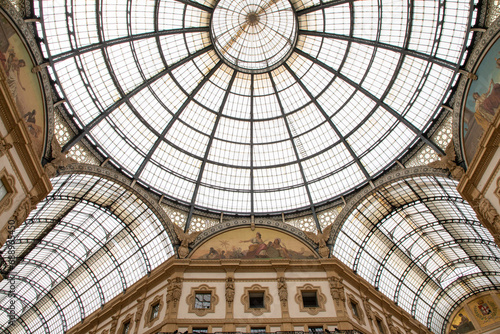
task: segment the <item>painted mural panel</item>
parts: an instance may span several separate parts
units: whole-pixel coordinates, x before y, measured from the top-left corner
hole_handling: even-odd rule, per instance
[[[228,231],[215,236],[195,250],[191,258],[194,259],[260,259],[278,258],[303,259],[316,258],[316,256],[309,247],[297,239],[285,233],[276,230],[263,228],[257,228],[253,231],[249,228],[245,228]]]
[[[451,325],[451,329],[449,333],[450,334],[465,334],[475,330],[473,323],[471,322],[466,313],[464,309],[462,308],[456,315],[453,320]]]
[[[42,157],[44,147],[45,131],[45,115],[41,90],[37,75],[32,73],[33,64],[29,54],[19,35],[0,10],[0,63],[7,76],[7,84],[14,98],[17,108],[27,127],[34,146],[35,150],[39,157]]]
[[[490,295],[478,298],[468,304],[469,307],[472,311],[474,315],[481,327],[484,327],[497,322],[500,321],[500,315],[498,309],[498,307]]]
[[[497,40],[489,50],[483,59],[476,72],[478,79],[472,82],[468,92],[462,117],[463,125],[463,140],[466,162],[470,163],[477,149],[481,136],[492,121],[500,106],[500,40]]]

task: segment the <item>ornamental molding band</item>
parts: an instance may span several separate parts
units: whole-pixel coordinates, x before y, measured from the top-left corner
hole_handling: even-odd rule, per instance
[[[332,228],[330,240],[330,245],[335,245],[337,237],[345,221],[356,207],[368,196],[377,192],[378,188],[381,188],[396,181],[417,176],[437,176],[448,177],[449,173],[446,171],[440,170],[427,166],[420,166],[417,167],[402,169],[391,172],[374,181],[373,180],[373,185],[367,185],[348,199],[347,203],[332,224]]]
[[[259,316],[265,313],[269,313],[271,305],[273,302],[273,297],[270,295],[268,287],[263,287],[259,284],[255,284],[250,287],[245,287],[244,292],[241,298],[241,301],[244,306],[244,312],[253,314],[255,316]],[[250,307],[250,296],[249,298],[251,292],[262,292],[264,296],[263,300],[264,307],[260,308],[254,308]]]
[[[210,287],[205,284],[196,287],[192,287],[190,294],[186,297],[186,301],[188,306],[188,313],[194,313],[200,317],[204,316],[209,313],[215,313],[215,308],[219,301],[219,297],[216,293],[216,287]],[[210,306],[207,308],[196,308],[196,293],[210,293]]]
[[[480,68],[481,64],[500,36],[500,17],[482,34],[480,39],[475,45],[465,66],[465,72],[479,75],[476,81],[466,75],[461,75],[454,101],[453,110],[453,141],[455,148],[461,148],[456,150],[458,163],[464,161],[468,168],[478,144],[480,137],[485,131],[478,128],[476,136],[468,141],[464,136],[464,128],[465,114],[467,107],[467,99],[471,103],[472,96],[474,92],[470,91],[473,81],[477,85],[481,85],[480,81],[485,81],[483,85],[485,88],[479,94],[486,92],[490,81],[485,78],[483,73]],[[476,114],[475,110],[469,110],[469,118],[472,122],[474,118],[478,118],[479,123],[485,123],[477,117],[472,115]],[[487,68],[482,68],[490,75],[498,69],[493,68],[485,62],[485,66],[490,66]],[[466,148],[468,142],[469,152],[467,155]],[[496,62],[493,58],[490,62]],[[496,55],[497,51],[493,50]]]
[[[25,22],[19,11],[13,6],[9,0],[0,0],[0,13],[4,13],[15,27],[26,48],[30,55],[34,67],[44,63],[45,61],[38,44],[33,34],[32,26]],[[45,131],[44,146],[42,149],[42,158],[47,153],[48,139],[52,138],[54,131],[54,117],[53,94],[48,73],[46,69],[43,69],[35,73],[41,86],[42,102],[44,107],[43,114]],[[31,7],[28,1],[24,1],[24,7],[25,15],[31,15]],[[32,73],[30,68],[29,71]]]
[[[171,241],[177,240],[174,225],[163,209],[160,206],[157,201],[155,201],[151,194],[136,184],[131,185],[132,181],[121,174],[115,171],[105,167],[86,164],[75,163],[59,168],[58,171],[59,175],[76,174],[85,174],[98,176],[117,183],[121,186],[130,191],[140,199],[147,204],[148,208],[151,209],[164,227]]]

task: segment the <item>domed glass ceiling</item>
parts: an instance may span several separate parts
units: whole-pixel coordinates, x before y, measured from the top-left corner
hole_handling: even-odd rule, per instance
[[[243,1],[143,0],[89,1],[35,1],[35,10],[43,20],[38,30],[59,95],[66,99],[65,107],[80,131],[64,146],[66,151],[84,137],[116,166],[129,176],[169,198],[191,207],[231,213],[254,214],[309,209],[354,190],[382,173],[420,140],[439,150],[425,135],[448,92],[462,58],[472,13],[469,0],[445,1],[345,1],[247,0]]]

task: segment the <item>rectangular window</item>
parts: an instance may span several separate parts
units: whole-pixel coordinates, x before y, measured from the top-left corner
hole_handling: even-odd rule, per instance
[[[266,333],[266,328],[264,327],[254,327],[256,328],[251,328],[250,333],[254,334],[265,333]]]
[[[309,327],[309,333],[312,334],[319,333],[323,333],[324,331],[323,327]]]
[[[303,307],[306,308],[315,307],[319,307],[318,302],[317,295],[316,291],[302,291],[302,295]]]
[[[157,318],[158,316],[159,311],[160,303],[157,303],[153,305],[151,311],[150,320],[153,320]]]
[[[385,334],[384,328],[383,325],[382,320],[377,318],[376,321],[378,329],[380,333],[381,334]]]
[[[264,292],[249,292],[249,308],[263,308],[265,307],[264,302]]]
[[[7,189],[4,184],[2,180],[0,178],[0,200],[2,200],[7,194]]]
[[[211,305],[211,293],[196,293],[195,296],[195,304],[194,308],[197,309],[209,309]]]
[[[121,333],[125,334],[129,334],[130,328],[130,321],[127,321],[127,322],[123,324],[123,332]]]
[[[352,312],[355,317],[359,318],[358,306],[357,303],[355,303],[351,301],[351,306]]]
[[[192,331],[193,334],[203,334],[208,333],[208,328],[204,327],[205,328],[193,328]]]

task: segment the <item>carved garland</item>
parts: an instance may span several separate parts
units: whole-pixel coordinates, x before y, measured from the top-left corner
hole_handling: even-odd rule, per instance
[[[150,327],[160,318],[161,312],[164,306],[163,295],[156,295],[153,300],[149,303],[148,308],[144,316],[145,325],[143,325],[147,328]],[[152,307],[159,303],[158,315],[153,319],[151,319],[151,316],[153,308]]]
[[[311,315],[317,315],[321,311],[325,311],[326,297],[322,292],[321,294],[321,288],[318,286],[314,286],[310,284],[306,284],[301,287],[297,287],[297,293],[295,296],[295,300],[299,306],[300,312],[306,312]],[[315,292],[316,294],[318,306],[316,307],[304,307],[303,300],[303,292]]]
[[[273,299],[269,292],[269,287],[263,287],[257,284],[255,284],[250,287],[245,287],[244,292],[241,298],[241,302],[243,303],[244,307],[244,313],[251,313],[256,316],[260,316],[264,313],[270,312],[270,307],[273,301]],[[264,308],[250,308],[250,292],[263,292],[264,296]]]
[[[198,316],[204,316],[209,313],[215,313],[215,306],[219,303],[219,298],[216,293],[216,287],[210,287],[204,284],[197,287],[192,287],[189,295],[187,296],[186,301],[188,305],[188,313],[194,313]],[[208,308],[195,308],[195,299],[197,293],[210,293],[211,296],[210,305]]]

